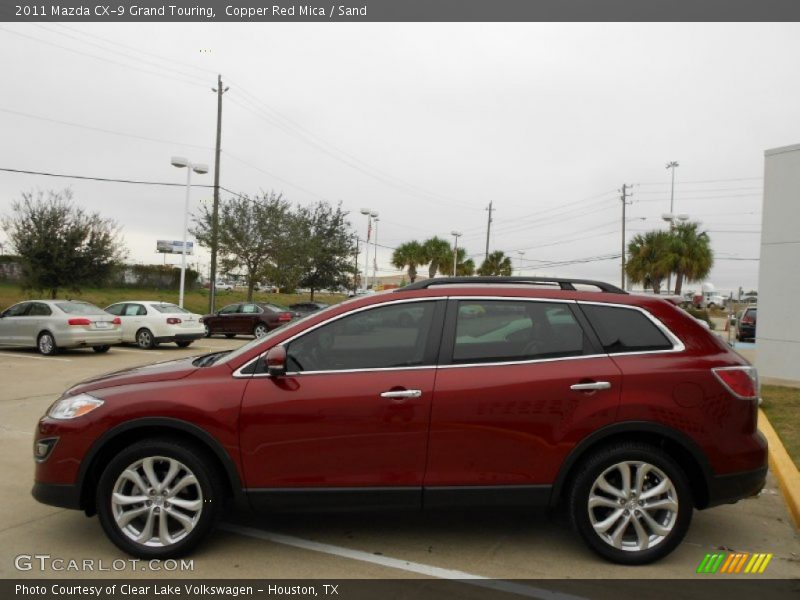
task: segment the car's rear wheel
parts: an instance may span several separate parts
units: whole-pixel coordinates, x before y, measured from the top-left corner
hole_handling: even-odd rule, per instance
[[[267,326],[263,323],[259,323],[254,327],[253,334],[256,338],[260,338],[266,336],[269,330]]]
[[[136,342],[139,347],[143,349],[152,349],[156,347],[156,342],[154,337],[152,333],[149,329],[143,328],[138,331],[136,335]]]
[[[205,336],[206,338],[211,337],[212,333],[212,332],[208,324],[204,324]]]
[[[92,347],[94,352],[99,353],[105,353],[109,351],[110,349],[110,345],[100,345],[98,346],[94,346]]]
[[[673,459],[658,448],[646,444],[629,442],[613,445],[594,453],[583,463],[574,479],[570,494],[569,507],[573,523],[588,546],[604,558],[622,564],[643,564],[655,561],[667,555],[681,542],[687,531],[692,517],[693,503],[686,475]]]
[[[53,335],[49,332],[46,331],[39,334],[37,341],[37,348],[40,353],[44,355],[51,356],[58,353],[58,348]]]
[[[190,444],[163,439],[151,439],[139,442],[123,450],[107,466],[101,475],[96,494],[96,505],[101,525],[112,542],[127,553],[145,559],[174,557],[186,554],[194,548],[211,529],[220,513],[223,497],[223,487],[218,473],[210,467],[211,461],[203,450]]]
[[[191,345],[192,343],[192,341],[178,341],[177,340],[176,345],[181,348],[185,348]]]

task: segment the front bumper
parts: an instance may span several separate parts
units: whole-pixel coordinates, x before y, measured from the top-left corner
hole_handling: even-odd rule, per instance
[[[764,466],[754,470],[715,476],[708,479],[709,502],[706,508],[725,504],[734,503],[742,499],[753,496],[759,493],[765,484],[768,467]]]
[[[80,490],[78,486],[73,484],[56,484],[39,482],[35,482],[31,493],[36,500],[44,504],[63,508],[74,509],[81,509],[81,503]]]

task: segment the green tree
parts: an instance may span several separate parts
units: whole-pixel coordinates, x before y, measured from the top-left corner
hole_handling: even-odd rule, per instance
[[[402,244],[393,251],[391,262],[394,267],[401,270],[407,267],[408,278],[412,284],[415,281],[417,276],[417,267],[428,262],[424,250],[423,245],[416,241],[410,241]]]
[[[672,246],[671,270],[676,274],[675,291],[677,295],[681,294],[683,282],[701,281],[708,276],[713,265],[714,260],[709,237],[706,232],[699,232],[700,223],[695,222],[677,224],[671,232]]]
[[[475,273],[475,265],[473,260],[468,258],[466,249],[460,247],[457,251],[456,272],[456,276],[473,276]],[[451,275],[453,268],[453,252],[451,248],[446,264],[441,267],[445,270],[447,275]]]
[[[478,274],[484,276],[511,276],[513,272],[512,260],[501,251],[494,251],[485,259],[478,270]]]
[[[428,263],[429,278],[436,277],[437,271],[447,275],[448,271],[448,257],[449,259],[449,264],[452,265],[452,251],[449,243],[445,240],[435,236],[425,241],[422,246],[423,249],[424,263]]]
[[[255,286],[268,270],[270,266],[274,266],[287,245],[292,245],[291,233],[295,230],[289,204],[282,195],[274,192],[264,192],[254,197],[243,195],[229,199],[220,206],[219,217],[218,251],[222,265],[228,270],[243,269],[247,277],[248,289],[247,300],[252,301]],[[212,215],[210,206],[204,205],[194,219],[195,226],[192,231],[200,245],[211,247]]]
[[[301,286],[310,288],[310,300],[314,300],[315,291],[324,288],[347,287],[354,274],[354,267],[351,260],[354,250],[353,235],[350,229],[350,223],[346,220],[347,213],[342,210],[341,203],[335,207],[327,202],[322,201],[310,208],[299,208],[294,216],[302,233],[297,257],[304,268],[300,282]]]
[[[651,287],[656,294],[660,293],[662,282],[670,272],[674,261],[674,246],[672,237],[668,231],[655,230],[636,235],[630,242],[628,246],[628,259],[626,265],[626,273],[631,283],[641,283],[646,288]]]
[[[102,286],[112,275],[116,267],[127,255],[121,238],[119,226],[112,220],[103,218],[97,213],[88,213],[73,204],[71,190],[66,190],[22,194],[22,200],[11,203],[12,213],[2,219],[2,226],[21,259],[23,288],[49,294],[51,298],[56,298],[59,289],[64,288],[78,292],[81,287],[89,285]]]

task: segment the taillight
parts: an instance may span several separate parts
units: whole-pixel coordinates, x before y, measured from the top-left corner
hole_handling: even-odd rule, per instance
[[[278,315],[278,321],[284,322],[285,321],[291,321],[292,317],[292,314],[287,312],[283,312]]]
[[[173,325],[178,324],[182,322],[180,318],[170,317],[166,319],[167,324]]]
[[[121,325],[121,318],[119,317],[115,317],[112,322],[116,325]]]
[[[87,326],[91,325],[91,321],[87,318],[72,318],[67,321],[70,326]]]
[[[750,317],[749,317],[746,316],[741,319],[741,323],[743,324],[747,324],[749,325],[754,323],[754,320]]]
[[[759,390],[759,383],[757,369],[751,366],[737,366],[735,367],[725,367],[713,368],[712,372],[728,391],[738,398],[743,399],[754,399],[758,398]]]

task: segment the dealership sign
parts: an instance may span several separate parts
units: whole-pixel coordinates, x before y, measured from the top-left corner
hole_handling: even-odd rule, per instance
[[[174,254],[181,254],[183,251],[183,242],[181,241],[157,240],[157,253]],[[186,254],[193,254],[193,242],[189,241],[186,244]]]

